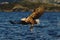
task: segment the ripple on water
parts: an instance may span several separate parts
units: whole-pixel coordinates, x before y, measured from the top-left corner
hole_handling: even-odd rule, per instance
[[[21,18],[26,17],[32,12],[8,12],[10,13],[6,12],[0,12],[0,40],[60,40],[59,37],[60,39],[60,25],[59,27],[60,21],[60,12],[47,12],[43,14],[41,18],[39,18],[40,20],[40,24],[39,25],[35,25],[32,32],[29,30],[30,26],[29,25],[23,26],[25,25],[15,24],[14,25],[9,23],[10,20],[15,21],[19,21]],[[58,14],[57,15],[57,13],[58,13]]]

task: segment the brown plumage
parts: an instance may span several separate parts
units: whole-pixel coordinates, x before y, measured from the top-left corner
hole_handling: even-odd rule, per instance
[[[45,8],[43,7],[40,7],[36,8],[32,14],[27,17],[24,21],[27,23],[31,23],[31,25],[30,29],[32,30],[33,29],[33,25],[36,24],[37,24],[36,19],[38,19],[38,18],[42,16],[40,15],[43,15]]]
[[[44,10],[44,8],[42,7],[40,7],[36,9],[29,17],[34,18],[32,19],[37,19],[43,14]]]
[[[42,16],[40,15],[42,15],[44,11],[44,7],[40,7],[36,9],[35,10],[31,15],[27,17],[25,21],[31,23],[31,24],[35,24],[36,23],[35,19],[39,19],[38,18]]]

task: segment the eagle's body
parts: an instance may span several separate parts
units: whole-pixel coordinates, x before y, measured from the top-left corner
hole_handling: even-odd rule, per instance
[[[41,18],[41,16],[44,12],[45,8],[44,10],[44,7],[40,7],[36,9],[35,10],[30,16],[29,16],[23,20],[21,20],[27,22],[25,23],[30,23],[31,25],[31,29],[32,29],[34,24],[37,24],[36,18],[37,20],[40,16]]]
[[[41,18],[41,14],[42,15],[44,11],[44,7],[40,7],[36,9],[35,10],[30,16],[29,16],[24,20],[25,22],[33,24],[38,23],[34,20],[39,18],[40,16]]]

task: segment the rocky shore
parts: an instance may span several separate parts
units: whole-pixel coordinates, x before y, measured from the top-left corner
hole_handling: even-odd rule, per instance
[[[54,12],[52,11],[56,12],[60,12],[60,6],[51,4],[46,4],[42,3],[44,4],[38,3],[23,3],[25,4],[21,3],[12,3],[8,4],[0,4],[0,12],[12,12],[16,11],[14,12],[20,11],[24,12],[29,11],[34,11],[34,9],[42,5],[45,7],[46,7],[46,12]]]

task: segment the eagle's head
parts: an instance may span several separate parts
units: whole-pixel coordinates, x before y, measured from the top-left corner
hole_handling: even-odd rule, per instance
[[[27,19],[25,18],[20,19],[23,21],[24,21]]]

